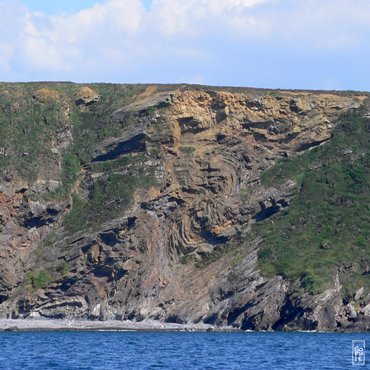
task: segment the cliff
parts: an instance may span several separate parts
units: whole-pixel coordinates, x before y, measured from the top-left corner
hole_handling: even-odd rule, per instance
[[[92,84],[88,87],[67,83],[35,83],[31,84],[1,84],[0,94],[0,316],[12,318],[28,317],[142,320],[146,318],[177,323],[205,323],[260,330],[368,330],[370,321],[369,140],[369,94],[210,88],[189,86]]]

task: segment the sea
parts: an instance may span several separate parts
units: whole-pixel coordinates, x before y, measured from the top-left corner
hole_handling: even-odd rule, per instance
[[[246,332],[131,332],[99,331],[95,332],[61,331],[49,332],[0,332],[0,369],[15,370],[35,369],[39,370],[58,369],[79,369],[83,370],[94,369],[250,369],[356,369],[370,369],[370,333],[358,334],[311,333],[299,332],[294,333]],[[353,355],[360,356],[361,364],[354,362],[360,360]]]

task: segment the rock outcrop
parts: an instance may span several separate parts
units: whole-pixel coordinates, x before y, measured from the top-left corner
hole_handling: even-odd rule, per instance
[[[177,323],[202,322],[216,325],[261,330],[369,330],[369,286],[345,301],[340,279],[334,276],[330,288],[317,294],[302,291],[298,284],[279,275],[268,277],[258,268],[258,253],[264,239],[252,235],[253,225],[286,210],[298,192],[295,179],[287,179],[283,185],[263,186],[260,179],[261,173],[279,161],[328,142],[341,114],[363,108],[367,96],[305,92],[275,92],[268,94],[257,91],[233,92],[172,87],[164,92],[151,88],[120,108],[105,106],[104,116],[94,111],[95,105],[104,104],[104,89],[82,88],[63,102],[64,123],[57,136],[46,144],[54,152],[56,163],[47,170],[39,170],[35,179],[27,179],[18,172],[4,171],[0,186],[0,316],[19,318],[31,317],[142,320],[146,318]],[[76,177],[68,177],[74,163],[67,155],[76,141],[73,131],[73,114],[75,110],[104,126],[119,128],[110,135],[100,137],[82,160]],[[34,95],[42,102],[58,99],[59,93],[48,94],[40,88]],[[73,180],[73,184],[57,196],[65,178]],[[68,226],[68,216],[77,228]],[[75,225],[86,217],[80,228]]]

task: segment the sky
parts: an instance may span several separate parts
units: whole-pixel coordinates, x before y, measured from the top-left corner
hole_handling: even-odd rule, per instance
[[[211,85],[293,89],[370,90],[370,0],[0,0],[0,81],[55,81],[137,83],[190,83]]]

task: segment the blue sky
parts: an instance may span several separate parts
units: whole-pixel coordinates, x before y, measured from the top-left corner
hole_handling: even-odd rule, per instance
[[[92,6],[97,3],[102,2],[98,0],[23,0],[23,3],[30,9],[37,11],[41,11],[46,13],[50,15],[57,13],[65,13],[76,12]],[[152,0],[142,0],[143,5],[149,10],[151,5]]]
[[[100,1],[98,0],[40,0],[24,0],[23,3],[32,10],[37,11],[42,11],[48,14],[54,14],[60,12],[75,12],[91,6]]]
[[[27,81],[48,80],[86,82],[198,83],[202,84],[307,89],[370,90],[370,0],[364,0],[77,0],[0,0],[0,81]]]

